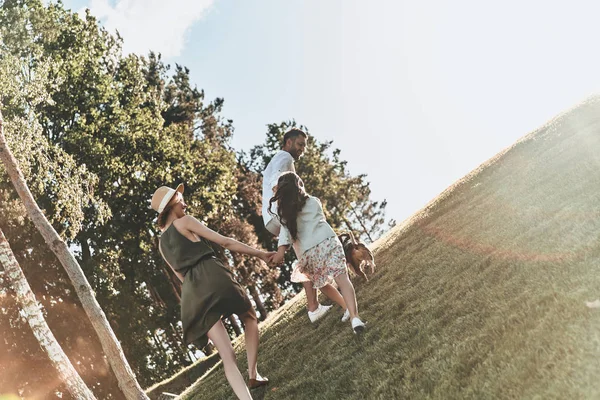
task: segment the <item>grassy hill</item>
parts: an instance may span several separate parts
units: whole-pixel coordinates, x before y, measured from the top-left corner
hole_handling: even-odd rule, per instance
[[[355,337],[347,323],[340,323],[341,309],[335,309],[315,326],[308,323],[302,294],[270,318],[261,327],[262,338],[259,368],[272,382],[266,389],[253,392],[256,399],[389,399],[409,398],[459,399],[508,398],[600,398],[600,309],[587,308],[586,302],[600,297],[600,97],[592,98],[520,140],[445,191],[429,205],[373,245],[379,269],[368,283],[355,282],[361,314],[369,326],[363,336]],[[183,399],[234,399],[220,364],[181,394]],[[239,365],[246,368],[243,347],[238,341]]]

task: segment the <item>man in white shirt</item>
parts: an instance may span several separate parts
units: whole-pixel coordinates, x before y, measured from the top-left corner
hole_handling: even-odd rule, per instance
[[[275,193],[273,189],[277,184],[279,177],[282,173],[291,171],[295,173],[294,161],[299,159],[305,151],[306,147],[307,134],[299,129],[292,129],[284,135],[282,150],[275,154],[263,172],[262,209],[263,218],[265,226],[273,235],[278,236],[280,231],[281,226],[276,216],[269,213],[269,202]],[[272,210],[276,215],[276,204],[273,204]]]
[[[297,128],[293,128],[284,134],[282,150],[275,154],[265,169],[263,173],[262,213],[265,226],[273,235],[278,236],[280,232],[281,226],[276,215],[276,203],[271,207],[272,211],[275,215],[269,213],[269,202],[274,193],[273,189],[277,184],[279,177],[282,173],[290,171],[295,172],[294,161],[299,159],[305,151],[307,143],[307,134],[303,131]],[[304,282],[303,285],[306,293],[308,313],[311,322],[315,322],[326,314],[332,306],[326,306],[319,304],[317,296],[317,290],[313,286],[311,282]],[[341,296],[338,290],[329,284],[320,289],[326,296],[333,300]]]

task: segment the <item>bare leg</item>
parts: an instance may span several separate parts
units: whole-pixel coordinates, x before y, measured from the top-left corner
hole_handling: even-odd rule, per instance
[[[340,288],[343,298],[348,308],[350,315],[350,319],[353,319],[354,317],[358,317],[358,309],[356,299],[355,291],[347,273],[347,271],[337,276],[335,279],[336,282]]]
[[[259,343],[259,337],[258,322],[253,308],[249,311],[239,317],[244,324],[245,340],[248,363],[248,367],[249,379],[257,379],[257,359]]]
[[[313,288],[313,286],[312,282],[304,282],[302,283],[306,293],[308,311],[312,311],[311,312],[315,311],[318,307],[317,290]]]
[[[228,333],[221,320],[219,321],[209,330],[208,335],[209,339],[214,343],[223,362],[226,377],[234,392],[239,399],[246,400],[252,400],[250,393],[238,368],[233,348]]]
[[[338,290],[330,284],[328,284],[321,288],[320,287],[320,291],[328,298],[336,303],[344,310],[347,308],[344,299]]]

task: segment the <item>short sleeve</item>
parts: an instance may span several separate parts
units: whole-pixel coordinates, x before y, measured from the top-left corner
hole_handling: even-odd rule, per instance
[[[289,153],[285,152],[285,154],[283,155],[275,166],[275,168],[271,177],[269,189],[273,189],[277,185],[279,178],[283,173],[288,172],[295,172],[294,159]]]
[[[294,160],[292,156],[288,153],[288,155],[284,158],[279,171],[278,175],[280,175],[285,172],[295,172]]]

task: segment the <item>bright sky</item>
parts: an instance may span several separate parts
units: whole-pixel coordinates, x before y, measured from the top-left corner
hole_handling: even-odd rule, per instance
[[[233,119],[236,130],[233,144],[236,149],[246,149],[263,142],[267,124],[292,119],[306,126],[320,141],[333,140],[353,174],[367,173],[375,200],[388,199],[388,216],[401,222],[471,170],[563,110],[600,91],[600,54],[598,50],[600,3],[595,1],[505,0],[501,2],[426,0],[262,0],[244,1],[222,0],[64,0],[65,6],[78,11],[87,7],[111,30],[118,29],[125,41],[125,51],[145,54],[149,48],[162,53],[167,63],[189,66],[194,84],[205,90],[208,99],[225,98],[224,117]]]

